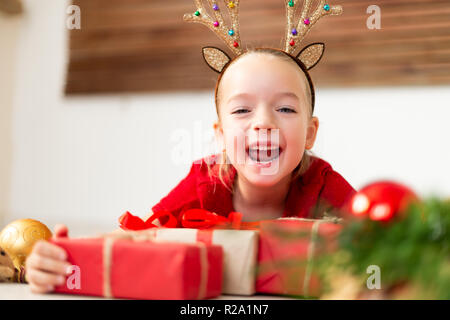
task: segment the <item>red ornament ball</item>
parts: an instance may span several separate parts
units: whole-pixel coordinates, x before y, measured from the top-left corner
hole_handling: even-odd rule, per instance
[[[419,201],[419,197],[409,188],[399,183],[391,181],[379,181],[367,185],[357,192],[346,205],[346,210],[350,212],[353,216],[360,217],[367,217],[375,221],[388,221],[402,212],[414,201]]]

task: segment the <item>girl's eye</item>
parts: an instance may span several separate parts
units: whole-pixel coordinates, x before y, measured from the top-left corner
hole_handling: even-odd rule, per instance
[[[296,111],[294,109],[286,107],[283,107],[277,110],[280,111],[284,113],[295,113]]]
[[[231,113],[235,114],[239,114],[248,112],[248,110],[246,109],[239,109]]]

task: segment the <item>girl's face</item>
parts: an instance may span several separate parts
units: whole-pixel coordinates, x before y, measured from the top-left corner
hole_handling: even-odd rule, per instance
[[[310,101],[307,95],[307,80],[302,71],[293,63],[277,57],[262,53],[252,53],[242,57],[231,65],[226,71],[221,80],[219,96],[219,121],[216,125],[216,134],[223,145],[230,160],[240,176],[257,186],[273,186],[292,173],[300,162],[305,150],[313,147],[318,127],[318,118],[310,116]]]

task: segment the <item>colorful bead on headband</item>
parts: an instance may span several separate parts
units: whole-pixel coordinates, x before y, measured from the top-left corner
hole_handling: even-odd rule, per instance
[[[293,55],[300,43],[315,23],[324,16],[329,15],[340,15],[343,11],[341,6],[332,6],[325,0],[321,0],[314,12],[309,15],[312,0],[284,0],[286,9],[286,16],[285,47],[283,51],[294,58],[298,59],[308,70],[315,66],[322,56],[325,48],[324,43],[313,43],[303,48],[297,56]],[[224,6],[228,12],[232,24],[227,26],[224,20],[217,0],[206,0],[212,10],[214,18],[210,17],[206,11],[201,0],[194,0],[197,10],[192,14],[184,14],[184,20],[188,22],[195,22],[203,24],[207,26],[223,40],[237,57],[244,53],[240,39],[239,16],[239,0],[224,0]],[[221,73],[225,66],[233,60],[223,51],[218,48],[212,47],[204,47],[202,50],[205,61],[216,72]],[[300,17],[295,21],[295,14],[301,2],[303,3]]]

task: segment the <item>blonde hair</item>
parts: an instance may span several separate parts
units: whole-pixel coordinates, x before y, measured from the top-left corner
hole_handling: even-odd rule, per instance
[[[311,80],[304,66],[289,55],[279,49],[269,48],[260,48],[256,49],[251,49],[230,62],[221,72],[216,83],[215,92],[215,99],[216,113],[220,122],[219,103],[219,92],[221,80],[227,68],[243,56],[254,53],[262,53],[277,57],[289,62],[297,63],[305,75],[309,85],[305,85],[307,93],[306,94],[310,108],[308,108],[309,113],[309,117],[312,117],[315,100],[314,88]],[[233,195],[234,191],[234,184],[232,180],[229,186],[224,179],[225,176],[229,177],[232,165],[224,149],[220,155],[219,163],[218,165],[216,160],[213,164],[207,163],[208,174],[211,180],[214,177],[219,178],[220,181]],[[302,157],[301,161],[293,171],[291,178],[291,182],[296,180],[308,170],[314,155],[311,150],[305,150]],[[219,165],[217,172],[214,171],[213,166],[216,166]]]

